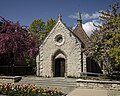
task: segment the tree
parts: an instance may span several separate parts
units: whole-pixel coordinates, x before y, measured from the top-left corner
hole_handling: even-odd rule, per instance
[[[47,20],[45,27],[45,31],[47,35],[52,29],[55,25],[56,23],[56,21],[51,18],[52,19]]]
[[[51,18],[52,19],[47,20],[47,22],[46,23],[41,20],[43,19],[38,19],[33,21],[30,25],[29,29],[27,30],[33,33],[35,38],[37,38],[38,41],[37,42],[38,45],[40,45],[48,34],[52,29],[55,25],[56,23],[56,21]]]
[[[103,66],[103,72],[104,74],[108,74],[109,75],[113,73],[113,70],[118,69],[120,70],[120,16],[118,11],[119,7],[119,3],[118,2],[114,3],[111,7],[113,9],[109,10],[100,12],[101,14],[101,16],[100,16],[103,21],[103,22],[102,26],[98,26],[99,29],[96,29],[93,33],[90,38],[91,38],[91,44],[86,49],[87,53],[88,51],[88,56],[89,56],[95,59],[102,68]]]
[[[44,32],[45,28],[45,23],[41,20],[43,19],[38,19],[36,20],[35,20],[30,24],[29,29],[30,32],[36,32],[36,33],[40,32]]]
[[[111,47],[108,54],[109,54],[110,58],[111,56],[114,64],[115,65],[113,65],[115,70],[120,70],[120,16],[117,16],[117,17],[113,19],[110,21],[113,25],[114,27],[114,31],[113,29],[114,33],[110,34],[112,35],[110,39],[106,41],[108,43],[106,44],[112,45],[109,47]]]
[[[21,26],[20,25],[17,21],[17,23],[13,23],[12,21],[5,20],[4,18],[0,17],[0,60],[4,61],[1,63],[5,63],[10,66],[18,65],[23,63],[22,61],[27,57],[29,59],[33,59],[35,57],[38,50],[38,47],[37,49],[35,39],[31,33],[28,33],[26,29]]]

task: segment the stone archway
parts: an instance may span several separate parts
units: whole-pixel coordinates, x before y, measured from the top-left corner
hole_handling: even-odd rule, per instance
[[[59,49],[60,50],[55,51],[55,52],[52,56],[52,73],[53,77],[66,77],[67,75],[67,63],[66,65],[67,61],[67,56],[64,52]]]
[[[63,58],[57,58],[55,59],[54,70],[54,77],[64,77],[65,73],[65,59]]]

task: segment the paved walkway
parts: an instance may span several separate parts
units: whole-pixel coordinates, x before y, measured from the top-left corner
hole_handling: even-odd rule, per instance
[[[110,90],[94,89],[86,89],[80,88],[76,88],[76,89],[72,91],[72,92],[67,95],[68,96],[120,96],[120,91]]]
[[[70,78],[59,77],[49,78],[45,78],[33,76],[29,76],[25,77],[22,77],[22,80],[18,82],[14,83],[17,84],[35,84],[37,86],[43,87],[47,87],[52,88],[50,89],[56,88],[60,89],[63,93],[67,94],[72,91],[76,88],[76,79]]]
[[[64,91],[63,92],[67,90],[68,91],[68,95],[66,96],[120,96],[120,90],[118,91],[112,90],[98,89],[92,89],[82,88],[78,87],[74,89],[73,87],[74,90],[72,91],[69,90],[64,87],[62,88]],[[53,81],[54,87],[55,85],[59,87],[64,85],[64,86],[68,83],[70,82],[70,84],[68,84],[69,86],[73,81],[73,83],[72,87],[74,85],[75,81],[75,79],[67,78],[44,78],[33,76],[26,76],[28,77],[23,77],[23,80],[20,80],[22,81],[17,83],[25,83],[26,84],[27,83],[34,84],[32,83],[40,85],[43,84],[47,85],[47,83],[53,84],[52,83]],[[68,82],[65,84],[65,83],[62,82],[64,81]]]

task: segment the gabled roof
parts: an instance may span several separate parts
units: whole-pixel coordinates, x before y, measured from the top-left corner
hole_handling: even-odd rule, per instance
[[[84,45],[85,48],[88,44],[89,44],[90,40],[86,33],[82,27],[82,25],[81,24],[77,24],[77,25],[73,31],[73,32],[80,40],[80,42],[81,40]]]
[[[58,26],[59,25],[61,24],[68,30],[77,38],[78,38],[84,47],[87,46],[88,42],[89,44],[90,39],[89,38],[83,29],[81,25],[82,25],[82,21],[81,20],[77,20],[78,24],[77,22],[77,25],[74,30],[70,30],[62,21],[61,15],[58,16],[58,21],[51,31],[48,35],[43,42],[40,47],[42,47],[42,45],[44,45],[47,40]]]
[[[78,14],[77,19],[77,26],[74,28],[73,33],[78,37],[80,41],[82,41],[83,45],[84,43],[84,47],[85,47],[89,44],[90,40],[83,28],[82,25],[82,21],[80,12],[78,10],[77,16]]]
[[[56,24],[53,28],[49,33],[45,39],[40,46],[41,47],[45,44],[47,40],[52,34],[59,25],[65,26],[63,27],[68,30],[74,35],[74,34],[62,21],[62,20],[61,16],[62,18],[61,14],[59,14],[57,23]]]

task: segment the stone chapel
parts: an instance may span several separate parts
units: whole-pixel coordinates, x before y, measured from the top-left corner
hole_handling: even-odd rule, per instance
[[[59,15],[58,20],[55,26],[54,27],[45,39],[39,48],[39,53],[37,57],[36,56],[37,72],[37,76],[48,77],[80,77],[81,75],[81,73],[92,72],[98,72],[98,70],[100,70],[98,65],[93,62],[91,64],[91,60],[87,59],[86,55],[82,52],[82,49],[86,47],[90,40],[86,33],[85,32],[82,27],[82,21],[81,16],[79,11],[78,13],[77,24],[75,28],[72,30],[67,27],[62,21],[61,15],[60,17]]]

